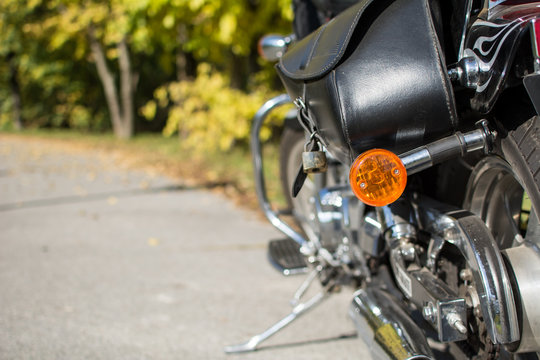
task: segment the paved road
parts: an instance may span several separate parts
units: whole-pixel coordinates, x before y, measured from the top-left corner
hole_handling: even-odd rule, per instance
[[[258,352],[239,355],[224,355],[222,346],[243,341],[271,324],[289,311],[288,298],[302,281],[301,277],[283,278],[266,262],[266,242],[281,235],[253,214],[238,208],[218,194],[191,188],[179,182],[151,173],[124,169],[112,153],[72,150],[47,142],[26,141],[0,135],[0,359],[356,359],[366,359],[366,353],[360,339],[350,336],[354,329],[346,314],[350,299],[350,290],[338,294],[270,340]]]

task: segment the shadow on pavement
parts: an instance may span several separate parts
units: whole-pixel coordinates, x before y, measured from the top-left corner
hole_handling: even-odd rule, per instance
[[[343,340],[354,339],[358,338],[358,334],[355,332],[350,332],[352,333],[347,333],[332,337],[317,339],[294,342],[288,343],[263,346],[258,347],[255,351],[273,350],[274,349],[287,348],[298,347],[317,344],[321,344],[333,342]]]
[[[186,191],[193,190],[212,189],[227,186],[228,182],[211,182],[196,186],[176,185],[169,185],[149,188],[147,189],[132,189],[120,191],[101,192],[93,194],[77,195],[64,196],[53,198],[23,201],[14,203],[0,204],[0,212],[39,207],[45,206],[71,204],[87,202],[106,199],[113,197],[124,198],[132,196],[168,192]]]

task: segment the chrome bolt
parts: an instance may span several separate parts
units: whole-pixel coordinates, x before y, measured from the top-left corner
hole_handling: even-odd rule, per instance
[[[401,253],[403,257],[406,261],[414,261],[415,257],[415,248],[413,244],[412,243],[404,242],[406,243],[402,243],[400,247]]]
[[[459,82],[461,79],[463,75],[463,70],[459,67],[455,66],[457,67],[450,68],[448,71],[448,75],[451,81],[454,82]]]
[[[422,312],[424,319],[433,323],[435,323],[436,317],[436,310],[433,304],[431,302],[429,303],[423,307]]]
[[[455,241],[455,240],[460,238],[460,236],[457,232],[457,229],[453,227],[448,227],[444,229],[443,234],[443,238],[448,241]]]
[[[462,58],[459,62],[460,73],[458,70],[457,74],[449,74],[452,76],[458,75],[460,81],[462,85],[469,88],[476,89],[480,83],[480,77],[481,73],[477,59],[472,56]]]
[[[472,281],[473,279],[473,275],[471,270],[469,269],[464,269],[460,271],[459,275],[461,280],[466,281]]]
[[[308,257],[312,257],[315,255],[316,251],[316,250],[311,242],[310,242],[303,244],[300,248],[300,253],[305,256]]]
[[[466,334],[467,333],[467,329],[465,325],[458,314],[451,312],[453,313],[449,313],[446,317],[449,324],[455,329],[462,334]]]

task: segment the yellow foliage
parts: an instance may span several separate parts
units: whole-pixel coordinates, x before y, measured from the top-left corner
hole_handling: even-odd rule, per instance
[[[91,121],[91,114],[89,110],[85,107],[80,105],[75,105],[71,111],[69,115],[69,121],[70,125],[74,128],[83,128],[88,127]]]
[[[0,113],[0,129],[4,129],[7,128],[12,125],[12,120],[11,113],[6,113],[2,112],[4,113]]]
[[[237,28],[236,16],[231,13],[227,13],[220,19],[219,26],[219,37],[220,41],[224,44],[228,44],[232,43],[232,40]]]
[[[289,5],[289,0],[281,0],[279,1],[280,5],[281,13],[282,18],[292,22],[294,17],[293,7]]]
[[[192,0],[188,2],[190,10],[194,12],[197,11],[199,11],[202,6],[204,5],[205,1],[203,0]]]
[[[152,100],[148,102],[140,109],[140,114],[146,118],[148,120],[153,120],[156,114],[157,106],[156,101]]]
[[[163,87],[157,88],[154,93],[154,98],[159,102],[159,106],[161,107],[165,107],[167,106],[169,102],[168,97],[168,93],[166,88]]]
[[[110,60],[118,58],[118,49],[116,48],[110,48],[106,50],[106,54],[107,58],[112,59]]]
[[[222,74],[210,71],[208,66],[204,64],[199,69],[199,76],[193,81],[174,82],[157,89],[154,94],[154,99],[141,108],[140,112],[148,118],[152,118],[156,111],[156,103],[163,107],[170,105],[167,122],[163,132],[165,136],[170,136],[179,132],[185,145],[200,151],[227,151],[238,142],[246,143],[249,138],[252,119],[255,113],[262,104],[273,95],[261,89],[248,93],[229,88],[227,80]],[[263,141],[271,136],[271,127],[280,125],[284,115],[283,111],[268,121],[262,132]]]
[[[171,14],[167,14],[163,19],[162,24],[163,22],[163,26],[167,29],[172,29],[175,24],[175,19],[173,15]]]
[[[27,1],[27,6],[30,8],[34,8],[40,5],[41,5],[41,0],[31,0]]]

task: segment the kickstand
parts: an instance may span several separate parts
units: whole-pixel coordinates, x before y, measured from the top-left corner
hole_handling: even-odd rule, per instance
[[[314,307],[322,302],[322,300],[326,299],[333,289],[334,288],[333,284],[329,284],[322,290],[307,301],[302,303],[298,303],[299,298],[307,289],[315,277],[319,269],[316,269],[309,275],[307,280],[301,285],[293,300],[297,303],[289,314],[266,330],[260,334],[254,336],[246,342],[242,344],[227,346],[223,349],[227,353],[238,353],[255,351],[260,343],[269,338]]]
[[[315,280],[322,269],[323,268],[319,265],[309,273],[307,277],[297,290],[294,295],[290,302],[291,306],[295,306],[299,304],[301,299],[312,284],[314,280]]]

